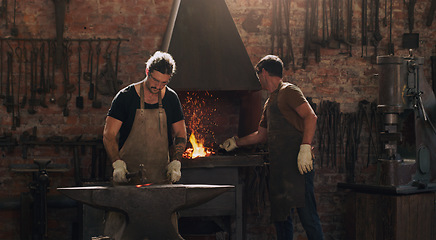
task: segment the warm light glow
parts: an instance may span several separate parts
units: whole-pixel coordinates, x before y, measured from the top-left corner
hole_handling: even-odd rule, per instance
[[[138,188],[146,186],[152,185],[152,183],[150,183],[146,184],[136,185],[137,189]]]
[[[206,156],[207,153],[206,152],[202,142],[197,141],[194,134],[192,133],[190,137],[190,141],[193,147],[193,151],[191,157],[191,158],[202,157]]]
[[[191,133],[190,138],[189,140],[192,146],[192,148],[188,148],[185,152],[183,157],[193,159],[199,157],[203,157],[210,156],[213,152],[203,146],[204,142],[202,139],[197,140],[194,134],[195,133]]]
[[[204,147],[206,138],[213,142],[214,136],[212,129],[215,125],[213,117],[217,110],[214,107],[217,99],[212,96],[209,92],[200,93],[195,91],[196,92],[187,92],[187,96],[181,100],[184,107],[184,111],[186,118],[188,132],[192,132],[189,139],[192,147],[186,149],[182,156],[184,159],[191,159],[199,157],[206,157],[215,154],[210,148]],[[207,98],[209,101],[205,101]],[[203,137],[207,135],[207,138]]]

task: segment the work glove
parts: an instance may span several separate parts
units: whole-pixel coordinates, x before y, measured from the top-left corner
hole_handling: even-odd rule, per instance
[[[224,141],[223,143],[218,146],[223,149],[224,149],[228,152],[233,150],[239,147],[237,146],[236,141],[237,137],[233,136],[235,137],[232,137]]]
[[[180,180],[181,176],[181,162],[177,160],[174,160],[170,162],[167,167],[167,176],[170,181],[170,182],[174,183]]]
[[[128,172],[126,168],[126,163],[122,160],[116,160],[112,165],[114,169],[113,174],[113,180],[114,182],[123,183],[128,182],[126,175]]]
[[[300,149],[297,160],[298,164],[298,168],[301,175],[302,174],[307,173],[313,170],[313,162],[312,158],[311,145],[307,144],[301,144],[300,147]]]

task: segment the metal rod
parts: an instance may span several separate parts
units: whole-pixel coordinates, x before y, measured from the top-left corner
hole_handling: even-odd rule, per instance
[[[129,39],[117,38],[97,38],[79,39],[65,38],[64,41],[130,41]],[[0,38],[0,40],[19,41],[54,41],[57,39],[52,39],[34,38]]]

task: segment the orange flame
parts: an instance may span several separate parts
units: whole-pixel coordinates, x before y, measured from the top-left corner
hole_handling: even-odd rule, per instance
[[[209,156],[214,153],[209,149],[203,146],[204,142],[202,139],[197,140],[194,134],[195,133],[191,133],[189,140],[192,146],[192,148],[188,148],[185,152],[183,156],[185,158],[189,158],[193,159],[199,157],[204,157]]]
[[[208,104],[208,103],[216,101],[210,93],[206,92],[202,94],[198,92],[188,92],[186,98],[183,100],[185,101],[184,106],[185,115],[187,118],[186,122],[188,123],[187,127],[191,132],[189,140],[193,148],[187,148],[181,157],[191,159],[199,157],[206,157],[215,153],[210,149],[204,147],[204,142],[205,138],[200,137],[200,134],[206,134],[213,137],[213,131],[209,128],[214,125],[214,121],[212,119],[212,113],[216,111],[216,109],[212,107],[216,104]],[[204,101],[208,98],[208,102]]]

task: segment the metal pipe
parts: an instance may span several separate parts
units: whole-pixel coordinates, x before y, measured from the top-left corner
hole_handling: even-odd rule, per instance
[[[64,41],[129,41],[129,39],[121,38],[95,38],[83,39],[79,39],[65,38]],[[0,38],[0,40],[19,41],[54,41],[57,39],[41,38]]]

